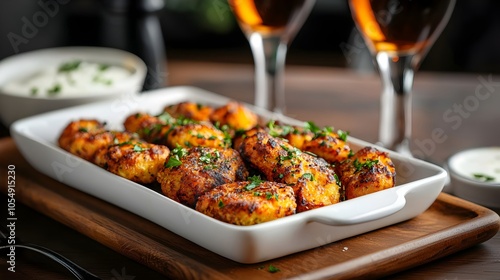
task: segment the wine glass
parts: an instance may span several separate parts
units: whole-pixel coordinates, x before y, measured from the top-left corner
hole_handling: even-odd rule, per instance
[[[382,80],[383,90],[381,95],[379,141],[382,146],[409,156],[413,155],[410,149],[411,127],[411,99],[414,75],[427,52],[445,27],[452,13],[456,0],[349,0],[349,4],[354,21],[372,54],[379,71]]]
[[[315,0],[227,0],[242,30],[249,42],[253,55],[255,67],[255,105],[274,112],[278,117],[285,113],[284,79],[284,71],[286,54],[288,46],[308,16],[314,4]]]

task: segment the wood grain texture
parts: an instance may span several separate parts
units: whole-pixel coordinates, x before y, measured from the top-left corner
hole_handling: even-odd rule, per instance
[[[438,259],[488,240],[497,233],[500,223],[498,215],[493,211],[443,193],[428,210],[414,219],[358,236],[332,243],[327,240],[318,240],[324,246],[259,264],[247,265],[237,263],[219,256],[159,226],[133,214],[60,183],[34,170],[21,156],[10,138],[0,139],[0,172],[6,174],[7,164],[16,165],[16,200],[66,225],[116,251],[170,278],[183,279],[276,279],[280,278],[311,279],[334,278],[338,279],[380,277],[411,268]],[[271,264],[279,268],[279,273],[269,273],[266,268]],[[7,187],[6,180],[1,180],[0,187],[4,193]]]

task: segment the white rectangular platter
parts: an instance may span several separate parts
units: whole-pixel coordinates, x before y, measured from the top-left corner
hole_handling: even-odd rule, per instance
[[[255,263],[264,261],[320,246],[413,218],[425,211],[435,200],[443,188],[447,174],[442,168],[417,159],[404,157],[396,153],[389,152],[396,167],[396,187],[333,205],[300,213],[273,221],[250,226],[237,226],[218,221],[172,200],[154,190],[115,175],[91,163],[77,157],[58,147],[57,140],[62,130],[70,121],[85,118],[94,118],[106,122],[110,129],[123,129],[122,123],[127,116],[140,111],[158,115],[166,105],[189,101],[220,107],[228,102],[228,98],[195,87],[171,87],[153,91],[132,97],[128,96],[121,99],[68,108],[31,117],[17,121],[11,127],[11,134],[21,152],[28,162],[39,171],[67,185],[111,203],[145,218],[203,247],[227,258],[242,263]],[[349,136],[348,142],[354,149],[369,145],[382,148]],[[272,117],[270,113],[247,104],[247,106],[266,118]],[[302,123],[296,120],[288,119],[292,123]]]

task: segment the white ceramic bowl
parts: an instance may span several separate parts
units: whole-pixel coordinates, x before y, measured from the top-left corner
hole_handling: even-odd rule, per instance
[[[17,120],[22,118],[57,109],[103,100],[107,100],[136,94],[141,91],[146,75],[147,69],[145,63],[137,56],[128,52],[118,49],[95,47],[61,47],[44,49],[23,53],[8,57],[0,61],[0,119],[7,126]],[[80,60],[84,62],[96,63],[122,67],[130,71],[129,78],[119,81],[108,88],[90,92],[86,90],[69,95],[61,96],[56,95],[50,96],[43,94],[29,95],[10,92],[4,88],[8,82],[29,77],[51,66],[55,66],[75,60]]]
[[[500,147],[481,147],[462,151],[452,156],[448,160],[448,166],[451,182],[453,194],[462,198],[487,207],[496,208],[500,208]]]

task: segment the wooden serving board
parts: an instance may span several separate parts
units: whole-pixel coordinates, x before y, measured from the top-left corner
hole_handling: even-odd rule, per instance
[[[16,176],[16,200],[70,227],[112,249],[171,278],[194,279],[260,279],[295,278],[314,279],[332,277],[340,279],[347,278],[380,277],[420,265],[488,240],[496,234],[500,226],[500,220],[496,213],[488,209],[444,193],[440,194],[434,204],[426,211],[414,219],[354,237],[332,243],[327,240],[318,240],[320,247],[258,264],[247,265],[234,262],[209,251],[143,218],[58,182],[34,170],[20,154],[11,138],[0,139],[0,173],[7,174],[8,165],[15,164]],[[280,269],[279,273],[270,273],[266,270],[270,264]],[[1,180],[0,188],[4,193],[7,189],[7,180]]]

